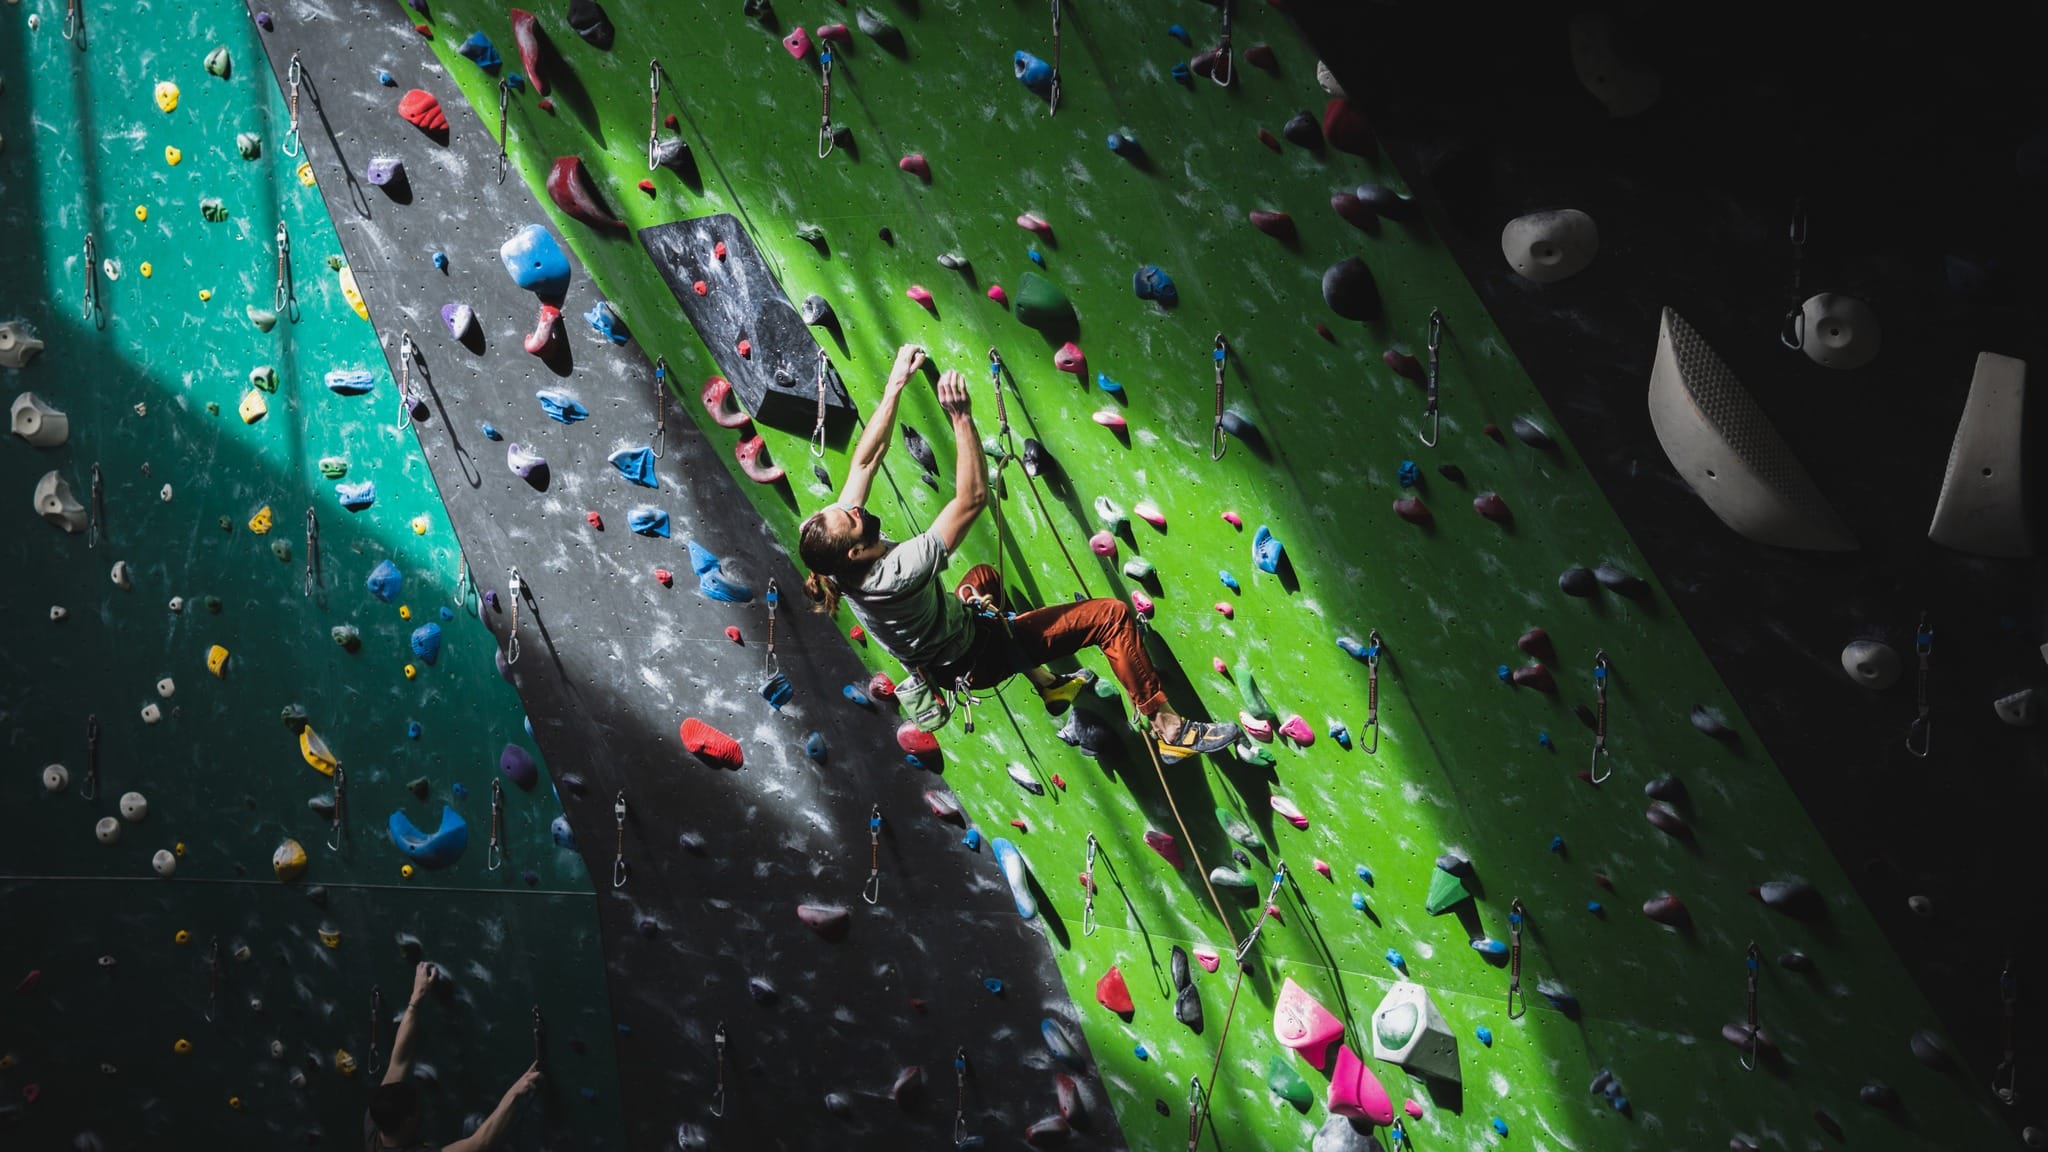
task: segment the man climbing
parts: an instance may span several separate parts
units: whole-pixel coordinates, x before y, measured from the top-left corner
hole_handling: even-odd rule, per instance
[[[496,1106],[470,1136],[446,1145],[420,1139],[421,1113],[420,1090],[411,1075],[413,1041],[419,1005],[438,977],[434,964],[423,962],[417,966],[411,995],[394,1040],[388,1069],[372,1093],[364,1124],[366,1152],[429,1152],[438,1147],[444,1152],[482,1152],[495,1146],[509,1128],[514,1103],[534,1088],[541,1075],[537,1065],[530,1066],[505,1092]]]
[[[804,589],[830,615],[843,598],[870,636],[934,689],[992,688],[1020,671],[1031,680],[1052,715],[1062,714],[1090,677],[1086,672],[1057,677],[1042,666],[1088,647],[1100,647],[1137,712],[1148,718],[1163,762],[1227,749],[1237,738],[1237,726],[1188,720],[1170,710],[1129,606],[1119,599],[1097,598],[1005,616],[998,574],[988,564],[975,567],[949,596],[938,576],[990,498],[965,378],[957,371],[945,371],[937,385],[938,398],[951,423],[956,445],[955,494],[924,533],[899,543],[880,536],[880,519],[863,506],[891,440],[901,392],[927,359],[922,346],[901,346],[882,398],[854,450],[847,480],[837,502],[804,520],[799,529],[799,556],[810,570]]]

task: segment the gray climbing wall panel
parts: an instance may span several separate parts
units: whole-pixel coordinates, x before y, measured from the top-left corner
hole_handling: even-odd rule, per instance
[[[40,449],[10,435],[0,449],[7,531],[0,539],[0,742],[0,969],[12,991],[0,1005],[0,1145],[11,1147],[354,1146],[378,1047],[386,1054],[419,957],[443,965],[449,980],[430,1008],[417,1058],[433,1067],[428,1134],[454,1139],[468,1114],[486,1111],[531,1058],[534,1009],[548,1022],[550,1080],[508,1146],[622,1146],[591,886],[578,855],[554,846],[552,787],[504,787],[502,868],[490,868],[491,788],[504,745],[530,746],[516,694],[494,674],[493,643],[458,586],[462,554],[399,406],[375,331],[354,313],[340,286],[341,251],[320,196],[283,147],[288,113],[243,8],[214,2],[121,12],[86,4],[83,37],[63,38],[64,3],[30,2],[0,13],[0,221],[10,279],[0,294],[0,319],[26,318],[46,347],[22,369],[0,369],[6,400],[28,389],[68,416],[69,442]],[[445,803],[468,820],[469,848],[451,867],[406,874],[385,822],[396,811],[431,830]],[[86,502],[98,473],[104,517],[96,537],[43,523],[28,495],[51,468]],[[346,819],[339,830],[307,803],[334,795],[283,719],[296,705],[344,766]],[[275,308],[278,227],[288,234],[295,299],[267,333],[246,312]],[[146,797],[148,812],[103,846],[94,828],[130,790]],[[310,858],[301,879],[279,882],[271,854],[288,837]],[[386,605],[364,583],[385,559],[404,573],[403,593]],[[374,391],[345,397],[325,386],[331,371],[368,371]],[[444,630],[435,661],[414,654],[408,639],[427,623]],[[377,495],[362,512],[344,509],[338,489],[368,481]],[[317,513],[318,562],[308,579],[307,511]],[[41,778],[52,762],[68,769],[69,787],[47,792]],[[238,415],[251,394],[267,411],[252,423]],[[336,626],[357,630],[353,651],[330,638]],[[174,876],[155,875],[156,852],[171,852]],[[228,652],[219,678],[207,666],[214,645]],[[225,76],[205,66],[214,48],[225,49]],[[322,459],[346,461],[345,477],[323,475]]]

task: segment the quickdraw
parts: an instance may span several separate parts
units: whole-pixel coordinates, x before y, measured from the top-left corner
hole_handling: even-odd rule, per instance
[[[655,387],[656,434],[654,440],[653,453],[657,459],[665,456],[666,436],[667,379],[669,369],[665,357],[658,356],[655,365],[654,379]]]
[[[89,232],[83,240],[83,286],[81,319],[91,321],[100,308],[97,287],[97,248],[95,236]]]
[[[287,226],[280,220],[275,235],[275,246],[277,258],[277,269],[274,293],[274,308],[282,314],[286,312],[296,296],[291,282],[290,239]]]
[[[767,637],[765,647],[765,660],[771,671],[779,667],[775,644],[775,618],[780,599],[779,588],[775,580],[771,577],[768,583],[764,598],[767,610]]]
[[[963,1046],[957,1049],[954,1064],[956,1075],[956,1114],[954,1130],[954,1144],[956,1148],[964,1147],[968,1141],[964,1109],[965,1103],[965,1081],[967,1073],[967,1062]]]
[[[96,548],[101,532],[104,515],[104,485],[101,465],[95,461],[91,471],[91,480],[88,541],[89,548]]]
[[[658,135],[660,123],[659,102],[663,70],[658,60],[651,58],[649,79],[650,101],[650,125],[647,143],[647,157],[648,169],[651,173],[659,168],[657,157]]]
[[[523,585],[518,568],[514,567],[510,569],[508,584],[508,592],[510,603],[510,627],[508,631],[505,654],[507,665],[517,664],[520,654],[520,648],[518,634],[518,610],[523,591]]]
[[[285,141],[281,148],[282,154],[289,158],[297,158],[301,153],[299,105],[303,71],[299,52],[294,51],[289,61],[287,83],[289,120]]]
[[[1235,947],[1234,956],[1241,969],[1245,959],[1261,934],[1267,921],[1278,914],[1278,897],[1287,877],[1286,865],[1282,862],[1277,864],[1261,915],[1243,940]]]
[[[1758,992],[1761,954],[1758,945],[1753,941],[1748,944],[1745,963],[1747,968],[1746,985],[1747,1043],[1744,1055],[1738,1058],[1741,1066],[1748,1071],[1753,1071],[1756,1067],[1760,1041],[1759,1034]]]
[[[210,938],[208,961],[209,996],[204,1018],[209,1024],[215,1020],[218,1001],[218,980],[220,969],[220,942],[218,936]]]
[[[498,87],[498,104],[499,126],[498,141],[500,146],[497,158],[497,181],[502,184],[506,177],[508,169],[509,115],[510,84],[508,80],[500,80]]]
[[[835,148],[835,140],[830,120],[831,78],[833,67],[833,55],[829,42],[820,41],[821,63],[822,105],[821,118],[818,136],[818,158],[823,159],[829,156]]]
[[[1779,337],[1782,344],[1792,350],[1802,350],[1804,343],[1804,297],[1802,285],[1804,247],[1807,239],[1807,218],[1803,199],[1796,199],[1787,235],[1792,246],[1791,303],[1782,323]]]
[[[1596,652],[1594,673],[1596,705],[1595,710],[1595,738],[1590,761],[1589,781],[1597,786],[1612,776],[1611,768],[1602,773],[1602,764],[1608,755],[1607,736],[1609,662],[1603,649]]]
[[[85,778],[80,790],[81,797],[88,800],[96,799],[98,792],[100,725],[96,714],[89,714],[87,721],[87,745]]]
[[[1049,99],[1048,117],[1056,115],[1061,93],[1060,76],[1061,44],[1061,0],[1051,0],[1052,26],[1052,69]]]
[[[620,790],[615,798],[614,811],[616,827],[615,858],[611,884],[615,888],[624,888],[627,878],[627,868],[623,853],[623,843],[627,810],[627,805],[624,792]]]
[[[1001,471],[1009,462],[1021,458],[1010,448],[1011,432],[1001,384],[1008,370],[995,347],[989,349],[990,373],[998,416],[999,431],[998,436],[1003,446],[997,465],[997,480],[1001,478]],[[1086,599],[1089,594],[1087,582],[1061,534],[1055,531],[1053,537],[1077,583],[1079,591],[1078,599]],[[1056,523],[1029,469],[1024,472],[1029,490],[1047,523]],[[999,500],[994,503],[998,535],[997,564],[999,583],[1003,574],[1005,553],[1003,547],[1001,505]]]
[[[725,1072],[725,1061],[727,1042],[727,1034],[722,1020],[717,1023],[713,1037],[716,1057],[716,1079],[711,1114],[715,1117],[723,1117],[725,1110],[726,1097]]]
[[[1366,652],[1366,662],[1368,670],[1368,715],[1364,726],[1371,744],[1363,749],[1370,754],[1376,754],[1380,735],[1378,693],[1380,664],[1383,648],[1383,641],[1378,629],[1369,631]]]
[[[319,564],[318,535],[318,522],[316,510],[309,506],[306,516],[305,529],[306,556],[303,587],[303,595],[310,596],[317,582],[317,572]]]
[[[1426,446],[1435,447],[1440,439],[1440,420],[1439,403],[1440,381],[1440,350],[1442,338],[1443,318],[1440,309],[1433,308],[1429,317],[1427,339],[1428,364],[1426,383],[1426,405],[1425,416],[1431,423],[1430,435],[1420,438]]]
[[[1206,1099],[1199,1076],[1195,1075],[1190,1078],[1187,1100],[1188,1120],[1188,1131],[1187,1144],[1188,1152],[1197,1152]]]
[[[381,1063],[379,1038],[384,1015],[384,1005],[380,986],[373,986],[371,993],[370,1025],[367,1063],[369,1073],[375,1076]]]
[[[75,42],[81,51],[84,51],[82,0],[68,0],[63,35],[65,40]]]
[[[504,818],[503,808],[504,802],[502,781],[495,779],[491,782],[490,824],[486,858],[488,871],[498,871],[503,866]]]
[[[340,852],[346,832],[346,807],[345,766],[339,762],[334,765],[332,794],[334,805],[334,816],[327,846],[330,850]]]
[[[2016,1103],[2016,1070],[2015,1035],[2018,984],[2009,959],[1999,977],[1999,991],[2003,1009],[2003,1052],[1992,1079],[1993,1094],[2003,1103],[2010,1106]]]
[[[1094,869],[1098,843],[1096,835],[1092,832],[1087,835],[1084,870],[1080,878],[1084,893],[1084,906],[1082,928],[1083,936],[1093,936],[1097,930],[1095,915],[1095,892]]]
[[[1931,751],[1930,689],[1931,675],[1931,658],[1934,634],[1923,611],[1916,634],[1915,646],[1918,668],[1916,691],[1916,718],[1911,722],[1905,743],[1908,751],[1917,758],[1927,758]]]
[[[825,448],[827,397],[827,376],[829,361],[826,352],[821,348],[818,353],[816,375],[816,417],[809,445],[811,454],[816,458],[823,459]]]
[[[1216,66],[1211,73],[1211,80],[1219,86],[1227,87],[1234,81],[1234,71],[1232,49],[1232,0],[1221,0],[1221,31]]]
[[[1514,898],[1511,903],[1509,914],[1509,957],[1508,1020],[1520,1019],[1526,1013],[1526,999],[1521,987],[1522,941],[1525,910],[1520,898]],[[1516,1006],[1519,998],[1521,1007]]]
[[[879,837],[882,820],[880,805],[876,803],[872,808],[868,823],[871,853],[871,864],[869,876],[863,886],[862,897],[865,902],[871,905],[878,904],[880,884],[879,859]]]
[[[1228,353],[1228,343],[1224,334],[1219,331],[1215,337],[1213,352],[1214,370],[1214,417],[1212,429],[1212,461],[1220,461],[1224,456],[1227,446],[1224,424],[1224,411],[1226,364]]]
[[[413,412],[422,404],[421,398],[412,390],[411,367],[417,353],[416,347],[408,331],[403,331],[399,351],[399,397],[401,415],[395,430],[401,434],[413,426]]]

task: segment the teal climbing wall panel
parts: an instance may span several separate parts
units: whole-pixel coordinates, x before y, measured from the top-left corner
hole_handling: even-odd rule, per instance
[[[1209,1024],[1199,1036],[1174,1021],[1165,969],[1172,944],[1227,949],[1257,919],[1257,894],[1226,889],[1221,923],[1199,878],[1147,850],[1142,832],[1182,833],[1149,764],[1131,748],[1096,765],[1062,745],[1028,693],[1012,690],[974,736],[946,733],[947,781],[982,828],[1016,838],[1048,900],[1047,929],[1133,1148],[1184,1147],[1189,1078],[1210,1084],[1214,1146],[1300,1147],[1326,1116],[1280,1103],[1265,1087],[1277,985],[1290,976],[1343,1018],[1354,1046],[1395,975],[1389,950],[1432,992],[1460,1039],[1463,1094],[1434,1092],[1376,1064],[1391,1091],[1422,1106],[1408,1127],[1418,1147],[1714,1148],[1739,1131],[1763,1147],[1807,1147],[1824,1139],[1820,1109],[1859,1147],[1989,1146],[1996,1125],[1946,1074],[1914,1062],[1906,1037],[1934,1022],[1764,755],[1654,581],[1644,598],[1563,596],[1556,576],[1570,565],[1643,565],[1569,445],[1539,450],[1505,433],[1517,415],[1555,425],[1423,218],[1356,229],[1330,212],[1329,196],[1364,181],[1403,184],[1384,160],[1278,143],[1282,122],[1324,102],[1309,58],[1272,7],[1239,5],[1236,45],[1270,44],[1272,67],[1243,65],[1230,89],[1170,74],[1190,53],[1166,27],[1178,19],[1201,47],[1216,36],[1211,5],[1064,4],[1062,101],[1057,116],[1010,75],[1013,51],[1051,55],[1054,33],[1043,5],[881,4],[901,51],[856,33],[833,69],[832,112],[851,139],[820,160],[818,52],[796,60],[777,39],[851,14],[834,3],[781,4],[771,27],[731,6],[610,1],[619,44],[603,53],[568,32],[559,3],[534,6],[583,97],[544,109],[530,90],[510,94],[511,162],[537,188],[555,156],[580,155],[609,205],[636,227],[726,212],[742,215],[792,300],[823,293],[845,326],[835,358],[861,408],[873,406],[894,344],[915,339],[973,377],[983,431],[993,430],[986,350],[998,347],[1015,377],[1011,421],[1058,456],[1070,481],[1042,512],[1015,469],[1006,474],[1012,582],[1032,602],[1145,590],[1157,603],[1154,646],[1183,705],[1232,715],[1252,674],[1283,717],[1298,712],[1319,737],[1312,746],[1267,745],[1273,768],[1223,759],[1166,776],[1203,867],[1231,863],[1218,809],[1257,830],[1255,880],[1284,858],[1291,876],[1230,1016],[1230,967],[1196,978]],[[554,219],[647,350],[676,368],[678,398],[717,444],[738,441],[696,409],[696,387],[716,368],[631,235],[601,235],[559,213]],[[984,294],[993,282],[1014,289],[1034,247],[1078,310],[1086,375],[1056,372],[1049,345]],[[455,0],[432,6],[431,48],[486,126],[498,126],[498,80],[455,51],[475,31],[517,65],[504,13]],[[783,542],[832,492],[810,481],[802,435],[762,429],[792,488],[754,487],[756,509]],[[1431,309],[1444,314],[1442,442],[1422,445],[1423,394],[1381,360],[1387,349],[1420,354]],[[1386,315],[1364,326],[1331,315],[1317,295],[1323,269],[1358,254],[1376,271]],[[666,72],[662,105],[696,155],[701,189],[645,162],[649,57]],[[1763,950],[1758,1010],[1782,1057],[1746,1073],[1720,1031],[1745,1017],[1745,947]],[[875,504],[893,533],[928,521],[943,502],[898,450]],[[1507,972],[1467,944],[1474,935],[1504,940],[1514,899],[1526,905],[1526,1017],[1506,1016]],[[1367,671],[1333,641],[1383,634],[1378,751],[1339,748],[1330,725],[1367,733]],[[1165,530],[1133,520],[1108,564],[1085,551],[1096,497],[1160,506]],[[1212,339],[1228,338],[1226,402],[1261,433],[1211,461]],[[1439,918],[1421,911],[1436,855],[1449,849],[1474,862],[1476,902]],[[1586,784],[1596,651],[1612,660],[1609,782]],[[1750,887],[1803,876],[1829,899],[1823,923],[1800,923],[1764,908]],[[1497,671],[1529,663],[1515,641],[1533,626],[1552,637],[1557,694],[1507,686]],[[1668,773],[1686,785],[1690,841],[1651,826],[1642,785]],[[1434,526],[1416,528],[1392,513],[1401,461],[1416,461]],[[1099,839],[1100,932],[1084,936],[1078,873],[1089,834]],[[1181,290],[1172,309],[1133,299],[1129,277],[1146,262],[1166,268]],[[1092,986],[1115,963],[1137,1002],[1128,1023],[1093,1004]],[[1256,571],[1249,539],[1264,523],[1286,544],[1292,579]],[[1251,209],[1290,212],[1300,240],[1282,244],[1245,223]],[[1691,926],[1661,927],[1639,909],[1666,892],[1684,899]],[[929,435],[946,427],[929,393],[915,394],[902,417]],[[1694,705],[1721,712],[1739,735],[1719,742],[1694,730]],[[1889,1083],[1907,1103],[1887,1112],[1857,1102],[1868,1081]],[[1008,781],[1010,763],[1065,784],[1033,797]],[[1158,580],[1139,589],[1117,571],[1134,551],[1156,565]],[[1603,1067],[1626,1089],[1628,1113],[1587,1085]],[[1534,991],[1539,980],[1569,988],[1582,1011],[1563,1013]],[[990,560],[996,547],[986,516],[962,554]],[[1504,525],[1470,508],[1487,491],[1513,511]],[[1274,797],[1299,805],[1307,830],[1274,818]],[[1794,948],[1814,959],[1810,976],[1771,962]],[[910,152],[928,158],[930,184],[896,166]],[[1103,146],[1112,131],[1139,142],[1142,160]],[[1105,408],[1127,417],[1127,437],[1090,420]],[[1029,211],[1052,225],[1042,240],[1012,222]],[[1097,371],[1124,384],[1122,400],[1095,389]],[[935,263],[948,251],[969,257],[966,273]],[[928,311],[904,296],[915,283],[933,295]],[[1070,575],[1055,538],[1083,561]]]
[[[556,1145],[572,1124],[578,1148],[620,1146],[614,1065],[591,883],[577,854],[554,845],[552,785],[504,788],[501,868],[490,868],[491,792],[504,746],[532,747],[515,692],[500,680],[432,480],[401,415],[384,350],[342,293],[342,253],[317,190],[282,146],[289,116],[240,5],[215,1],[123,11],[86,4],[83,35],[64,38],[64,3],[32,0],[0,15],[0,206],[10,278],[0,293],[0,319],[26,319],[46,347],[21,370],[0,369],[7,399],[29,390],[69,417],[69,442],[41,449],[12,436],[0,450],[0,486],[7,490],[0,727],[9,755],[0,786],[0,963],[15,991],[0,1010],[0,1139],[8,1147],[356,1146],[376,1048],[386,1054],[419,957],[441,964],[449,979],[429,1009],[418,1058],[433,1068],[428,1133],[453,1140],[469,1114],[486,1112],[530,1058],[535,1010],[547,1021],[549,1082],[510,1146]],[[450,867],[407,874],[384,826],[394,810],[432,830],[445,803],[468,820],[469,849]],[[29,494],[52,468],[87,503],[97,474],[104,516],[97,533],[68,534],[38,517]],[[334,789],[303,757],[284,710],[295,705],[344,764],[346,818],[340,829],[308,805]],[[248,310],[276,310],[278,228],[288,234],[293,299],[274,328],[259,330]],[[102,845],[94,828],[130,790],[147,798],[148,813]],[[285,884],[272,873],[272,852],[289,837],[310,857],[304,876]],[[403,592],[389,605],[370,596],[364,580],[385,559],[404,573]],[[331,370],[369,372],[370,394],[344,397],[325,385]],[[338,486],[373,482],[376,502],[358,513],[343,508]],[[414,654],[408,640],[425,623],[444,630],[435,661]],[[89,718],[97,718],[97,796],[87,799]],[[317,513],[318,564],[308,576],[307,511]],[[68,769],[68,788],[45,790],[47,764]],[[237,413],[253,393],[268,413],[248,424]],[[157,851],[173,852],[174,876],[153,871]],[[207,665],[214,645],[229,652],[220,678]],[[345,477],[323,475],[322,458],[346,461]],[[337,626],[357,630],[352,650],[331,638]],[[387,1011],[373,1024],[373,988]],[[268,534],[250,525],[268,507]]]

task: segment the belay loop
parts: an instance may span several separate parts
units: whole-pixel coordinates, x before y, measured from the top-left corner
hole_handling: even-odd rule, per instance
[[[1420,438],[1426,446],[1436,447],[1440,438],[1440,420],[1439,403],[1440,381],[1440,349],[1442,341],[1443,317],[1440,309],[1433,308],[1429,317],[1427,339],[1428,365],[1427,369],[1425,414],[1431,426],[1429,435]]]
[[[1934,633],[1927,623],[1924,611],[1917,630],[1915,646],[1918,668],[1916,691],[1916,717],[1911,724],[1905,741],[1908,751],[1917,758],[1927,758],[1931,751],[1930,689],[1931,673],[1931,658]]]
[[[1525,911],[1519,897],[1511,901],[1509,916],[1509,962],[1508,1015],[1509,1020],[1519,1019],[1526,1014],[1526,1000],[1521,988],[1522,940]]]
[[[1596,700],[1595,719],[1595,742],[1591,753],[1589,781],[1597,786],[1612,776],[1611,768],[1602,773],[1602,764],[1608,754],[1607,743],[1607,697],[1609,664],[1604,649],[1596,652],[1594,675]]]
[[[1364,726],[1370,735],[1371,744],[1363,750],[1376,755],[1380,734],[1378,692],[1380,663],[1383,650],[1383,641],[1377,629],[1369,630],[1366,652],[1366,662],[1368,669],[1368,715]]]
[[[1747,981],[1746,987],[1747,1041],[1745,1054],[1739,1058],[1739,1062],[1746,1071],[1752,1071],[1756,1068],[1759,1046],[1758,988],[1760,975],[1760,949],[1753,940],[1748,946],[1746,955]]]
[[[882,821],[880,805],[876,803],[872,808],[868,824],[871,853],[871,864],[869,876],[862,890],[862,899],[871,905],[878,904],[880,883],[879,868],[879,834]]]
[[[1212,461],[1221,461],[1227,447],[1224,425],[1224,405],[1226,364],[1229,348],[1225,335],[1219,331],[1215,337],[1212,356],[1214,364],[1214,421],[1212,431]]]

